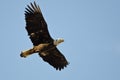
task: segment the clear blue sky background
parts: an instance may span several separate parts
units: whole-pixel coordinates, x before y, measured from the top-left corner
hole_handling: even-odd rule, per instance
[[[49,31],[51,35],[53,38],[57,38],[61,37],[65,39],[65,42],[59,45],[58,47],[60,51],[64,54],[70,63],[68,67],[61,71],[57,71],[52,67],[46,63],[36,54],[32,55],[27,58],[22,58],[19,56],[22,50],[24,50],[28,49],[32,47],[32,44],[27,35],[25,28],[24,11],[27,4],[34,1],[35,0],[1,0],[0,3],[0,39],[0,50],[1,48],[0,55],[0,80],[120,80],[120,0],[36,0],[37,4],[39,4],[41,8],[43,14],[48,24]]]

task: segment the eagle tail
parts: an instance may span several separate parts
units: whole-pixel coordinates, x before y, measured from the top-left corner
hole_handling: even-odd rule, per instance
[[[21,52],[20,56],[25,58],[30,55],[34,53],[35,52],[33,48],[32,49],[26,50]]]

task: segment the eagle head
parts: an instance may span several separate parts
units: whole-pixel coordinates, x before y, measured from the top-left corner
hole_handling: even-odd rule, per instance
[[[59,38],[55,40],[54,41],[54,45],[56,45],[56,46],[62,42],[64,42],[64,39],[63,38]]]

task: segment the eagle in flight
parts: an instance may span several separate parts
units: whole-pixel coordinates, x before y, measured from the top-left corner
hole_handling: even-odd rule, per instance
[[[35,3],[29,3],[31,4],[26,6],[28,7],[24,9],[26,9],[25,12],[26,27],[25,27],[28,33],[30,39],[33,44],[33,48],[26,50],[21,52],[20,56],[25,58],[30,55],[36,53],[38,53],[41,58],[42,56],[42,59],[46,62],[47,62],[57,70],[65,69],[63,68],[66,67],[68,64],[68,62],[63,54],[58,50],[56,46],[60,43],[65,41],[61,38],[55,40],[50,36],[47,26],[47,24],[43,16],[39,6],[34,2]]]

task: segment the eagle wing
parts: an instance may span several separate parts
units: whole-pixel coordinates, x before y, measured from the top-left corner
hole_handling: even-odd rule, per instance
[[[38,7],[34,1],[34,4],[30,3],[31,5],[30,7],[28,4],[25,12],[26,27],[26,29],[31,40],[34,46],[36,46],[42,43],[49,43],[53,41],[53,40],[50,35],[48,31],[47,25],[46,21],[45,21],[39,6]]]
[[[65,68],[63,67],[65,67],[69,64],[64,56],[56,47],[55,45],[54,47],[50,45],[52,47],[48,47],[48,49],[45,49],[47,50],[41,53],[38,54],[42,57],[43,60],[47,62],[52,66],[55,68],[57,69],[55,70],[60,70]]]

